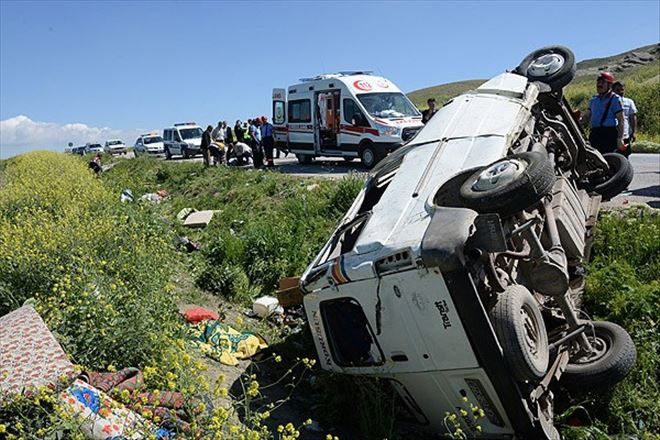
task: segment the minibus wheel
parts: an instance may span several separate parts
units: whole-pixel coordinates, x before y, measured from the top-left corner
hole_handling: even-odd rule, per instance
[[[603,321],[592,321],[593,329],[588,329],[585,333],[593,349],[593,353],[577,353],[572,355],[560,380],[566,385],[573,388],[606,387],[614,385],[626,377],[633,367],[636,361],[636,350],[634,342],[628,333],[622,328],[614,323]]]
[[[521,285],[511,285],[498,295],[497,301],[490,313],[491,323],[502,347],[505,360],[515,378],[521,382],[530,381],[535,382],[542,378],[547,372],[549,361],[549,347],[546,327],[539,309],[538,303],[528,289]]]

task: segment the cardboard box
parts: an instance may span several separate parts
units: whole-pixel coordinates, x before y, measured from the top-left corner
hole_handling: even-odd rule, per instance
[[[276,295],[281,306],[288,306],[299,305],[303,303],[303,295],[299,287],[300,277],[286,277],[279,280],[279,289]]]

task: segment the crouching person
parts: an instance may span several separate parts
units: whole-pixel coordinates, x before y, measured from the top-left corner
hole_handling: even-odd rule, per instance
[[[224,143],[216,141],[210,144],[209,149],[210,155],[214,166],[224,163],[225,151],[226,148]]]

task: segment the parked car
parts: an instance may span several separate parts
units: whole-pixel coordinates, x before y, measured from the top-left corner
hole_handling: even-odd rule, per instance
[[[105,147],[104,149],[106,153],[111,154],[126,154],[128,150],[126,144],[121,140],[116,139],[114,140],[107,140],[105,143]]]
[[[575,75],[574,55],[568,48],[556,46],[533,51],[513,72],[502,74],[445,104],[414,139],[388,156],[371,171],[367,183],[325,246],[306,270],[301,280],[305,308],[322,368],[332,371],[386,378],[399,393],[412,420],[425,430],[446,434],[445,413],[457,413],[457,422],[468,437],[499,438],[560,438],[553,424],[554,395],[567,388],[589,389],[610,387],[624,378],[635,364],[636,349],[628,333],[616,324],[593,320],[576,305],[583,288],[584,263],[588,259],[600,202],[621,192],[632,181],[632,168],[624,157],[615,153],[602,155],[587,143],[561,90]],[[471,413],[465,416],[458,408],[468,409],[466,401],[483,410],[479,433]]]
[[[87,150],[87,146],[78,146],[76,147],[72,147],[71,149],[71,153],[74,154],[82,155],[86,154]]]
[[[135,156],[146,154],[146,155],[163,156],[165,153],[163,139],[161,136],[155,133],[149,133],[147,134],[142,134],[136,141],[134,147],[134,152]]]
[[[104,153],[104,148],[101,144],[93,143],[88,143],[85,148],[85,154],[88,153]]]
[[[166,159],[170,159],[175,155],[179,155],[185,158],[192,157],[201,153],[200,145],[203,132],[202,128],[194,122],[187,122],[185,123],[178,123],[171,127],[164,130],[163,134],[165,155]]]

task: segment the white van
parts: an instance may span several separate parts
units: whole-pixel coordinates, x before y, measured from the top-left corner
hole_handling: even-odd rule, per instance
[[[301,83],[289,87],[288,92],[284,89],[273,89],[273,123],[276,146],[286,148],[295,153],[300,163],[308,163],[318,156],[344,157],[347,161],[359,156],[366,168],[371,168],[389,153],[411,139],[423,125],[420,112],[397,86],[385,78],[373,75],[369,72],[354,71],[321,75],[311,78],[301,79]]]
[[[163,140],[166,159],[170,159],[175,155],[179,155],[185,158],[195,156],[201,152],[201,140],[203,132],[202,128],[194,122],[187,122],[185,123],[177,123],[172,127],[164,129],[163,134]]]

